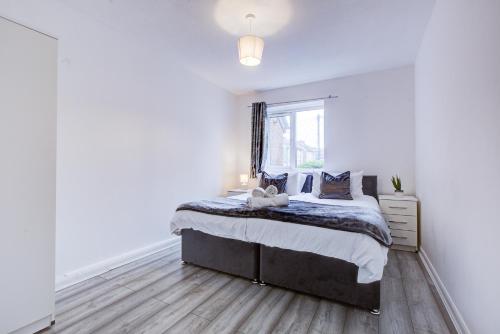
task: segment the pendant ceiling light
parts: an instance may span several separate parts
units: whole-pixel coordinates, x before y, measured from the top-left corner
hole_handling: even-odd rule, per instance
[[[241,36],[238,41],[238,45],[239,59],[241,64],[248,66],[256,66],[260,64],[262,57],[263,50],[264,46],[264,40],[258,36],[252,35],[252,20],[256,18],[254,14],[247,14],[246,17],[249,21],[250,31],[249,35]]]

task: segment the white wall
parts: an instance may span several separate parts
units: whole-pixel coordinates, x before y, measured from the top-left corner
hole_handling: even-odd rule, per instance
[[[402,178],[404,190],[408,193],[414,193],[414,163],[415,159],[414,136],[414,74],[413,65],[389,70],[369,73],[267,91],[239,97],[238,101],[240,117],[239,134],[238,169],[240,173],[249,173],[251,109],[246,107],[252,102],[264,100],[268,103],[326,96],[330,94],[339,95],[338,99],[325,101],[325,166],[337,170],[364,170],[366,174],[378,175],[380,193],[394,192],[389,178],[398,172]]]
[[[498,128],[500,121],[500,2],[495,0],[470,1],[460,0],[441,0],[437,2],[416,62],[416,161],[417,193],[421,201],[421,221],[422,247],[436,270],[458,312],[455,316],[464,329],[464,319],[471,333],[497,334],[500,328],[497,311],[500,288],[498,281],[500,274],[500,244],[498,240],[500,233],[499,203],[498,194],[500,187],[500,132]]]
[[[1,265],[0,286],[0,333],[9,333],[17,329],[21,333],[34,332],[50,325],[54,311],[55,229],[56,211],[56,123],[57,101],[57,41],[47,36],[21,26],[0,17],[0,150],[1,154],[0,171],[0,261]]]
[[[0,14],[50,33],[59,38],[59,88],[57,182],[57,251],[56,272],[60,280],[66,274],[133,250],[169,239],[169,220],[179,202],[220,194],[224,185],[224,175],[233,170],[234,162],[231,154],[230,126],[234,112],[234,96],[186,71],[169,58],[169,42],[152,36],[123,32],[61,1],[0,0]]]

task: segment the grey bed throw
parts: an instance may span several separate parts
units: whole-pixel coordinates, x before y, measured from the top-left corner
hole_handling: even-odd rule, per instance
[[[211,200],[205,200],[186,203],[179,206],[176,211],[186,210],[221,216],[241,218],[258,218],[319,227],[323,228],[339,230],[364,234],[370,236],[381,244],[387,247],[391,246],[392,240],[388,226],[384,218],[381,213],[374,209],[354,206],[346,206],[328,205],[292,200],[288,206],[278,207],[269,207],[257,209],[253,209],[247,206],[245,202],[240,200],[227,198],[218,198]]]

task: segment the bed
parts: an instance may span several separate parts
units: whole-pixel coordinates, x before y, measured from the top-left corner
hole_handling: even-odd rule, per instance
[[[254,218],[235,218],[185,210],[177,211],[171,223],[171,231],[182,235],[182,260],[186,263],[197,265],[250,279],[257,283],[274,285],[352,305],[369,310],[375,314],[379,314],[380,302],[380,282],[387,259],[388,248],[364,234],[297,224],[288,224],[280,221]],[[352,201],[319,199],[308,193],[291,196],[290,200],[332,205],[347,205],[371,208],[380,211],[377,200],[377,176],[363,176],[363,196]],[[240,195],[232,198],[243,200],[249,195]]]

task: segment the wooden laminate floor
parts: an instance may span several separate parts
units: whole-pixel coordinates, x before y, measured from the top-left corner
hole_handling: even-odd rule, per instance
[[[406,252],[390,251],[389,258],[381,285],[381,316],[375,316],[366,311],[310,296],[270,286],[258,286],[247,280],[190,265],[180,265],[180,245],[176,244],[170,248],[65,289],[56,293],[56,324],[41,333],[149,333],[252,333],[376,333],[385,334],[426,333],[443,334],[451,333],[415,254]]]

